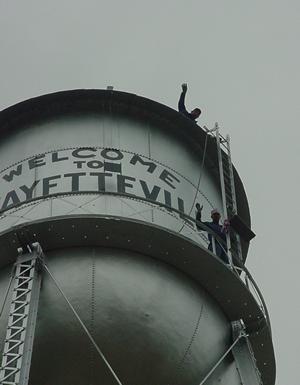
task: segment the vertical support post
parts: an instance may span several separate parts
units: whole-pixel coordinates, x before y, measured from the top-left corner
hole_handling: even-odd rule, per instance
[[[225,358],[235,347],[240,341],[242,339],[247,336],[246,335],[244,328],[243,329],[239,329],[239,333],[235,335],[235,333],[232,334],[234,334],[233,337],[234,342],[231,345],[220,358],[216,363],[210,370],[207,374],[201,381],[199,385],[204,385],[210,377],[220,364]],[[256,383],[246,382],[248,383],[246,384],[257,385]],[[244,385],[244,382],[242,382],[241,385]],[[236,321],[239,322],[241,321]]]
[[[42,251],[39,243],[32,244],[32,250],[26,254],[20,253],[15,264],[15,274],[7,328],[0,372],[0,385],[27,385],[28,383],[36,321],[41,282]]]
[[[241,384],[262,385],[260,373],[257,367],[250,343],[247,336],[245,334],[245,338],[239,340],[239,342],[233,347],[232,351],[235,361],[241,380]],[[232,322],[232,329],[233,339],[235,339],[238,335],[246,329],[242,321],[242,320]]]
[[[236,195],[234,181],[233,169],[232,164],[230,146],[230,136],[228,135],[226,136],[226,140],[228,147],[228,154],[227,152],[228,161],[230,176],[231,191],[232,193],[233,211],[235,215],[237,212]]]
[[[216,241],[214,235],[210,235],[212,236],[212,248],[213,254],[217,255],[216,254]]]

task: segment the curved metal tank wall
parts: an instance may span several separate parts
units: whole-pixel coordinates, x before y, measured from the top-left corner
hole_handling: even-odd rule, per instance
[[[201,153],[195,154],[182,139],[167,131],[143,121],[118,116],[77,114],[75,116],[69,115],[33,123],[10,134],[0,144],[1,183],[0,188],[0,206],[3,211],[12,208],[4,213],[0,221],[0,231],[25,222],[59,215],[99,213],[128,217],[161,225],[177,232],[182,228],[182,219],[176,214],[147,202],[138,200],[139,197],[160,202],[171,206],[193,216],[195,210],[190,208],[195,203],[194,199],[201,171]],[[201,177],[200,192],[197,197],[204,205],[204,216],[209,218],[212,207],[222,207],[220,192],[214,180],[204,167]],[[24,204],[18,208],[12,207],[20,202],[58,193],[66,193],[63,197],[55,197],[44,202],[39,201],[34,205]],[[180,232],[198,242],[204,241],[192,225],[186,224]],[[133,194],[138,198],[134,201],[127,197],[90,195],[104,189],[106,191]],[[71,196],[76,191],[90,191],[89,195]]]
[[[208,252],[205,234],[196,231],[193,223],[183,221],[180,212],[193,216],[196,200],[204,204],[203,216],[208,218],[212,207],[221,207],[221,196],[218,184],[209,166],[204,168],[201,176],[202,151],[196,151],[190,144],[189,133],[180,136],[169,121],[153,114],[151,120],[146,112],[136,112],[127,100],[127,109],[117,108],[119,102],[104,103],[106,96],[95,95],[91,103],[91,92],[79,97],[80,102],[68,99],[72,92],[52,97],[41,104],[39,98],[17,112],[16,120],[13,113],[6,128],[4,122],[0,143],[1,182],[0,187],[0,247],[2,251],[0,277],[0,302],[8,281],[8,274],[21,238],[39,241],[44,251],[48,265],[124,385],[197,385],[228,347],[231,340],[230,320],[246,317],[250,321],[262,317],[254,299],[249,298],[238,278],[234,275],[232,287],[226,283],[233,274],[222,262]],[[102,384],[113,385],[115,381],[99,358],[50,279],[46,274],[43,279],[30,378],[30,385]],[[241,384],[233,357],[229,355],[206,384]],[[3,345],[8,309],[7,305],[0,321],[0,346]],[[231,297],[226,303],[220,298],[229,291]],[[201,174],[200,192],[194,200]],[[223,280],[224,292],[220,288],[217,278]],[[233,294],[241,290],[240,299]],[[210,271],[205,269],[211,263]]]
[[[188,385],[195,382],[211,369],[211,365],[221,356],[229,343],[230,327],[226,318],[217,305],[201,287],[174,268],[143,255],[116,249],[96,248],[77,248],[47,252],[48,265],[73,305],[99,345],[123,384],[137,385],[144,384],[169,384]],[[91,345],[51,280],[45,277],[42,288],[30,379],[30,384],[77,385],[101,383],[107,385],[114,385],[115,381]],[[233,361],[229,358],[215,373],[207,384],[240,384]],[[1,288],[7,284],[6,273],[1,273]],[[1,324],[1,345],[3,342],[3,332],[5,325],[3,316]]]

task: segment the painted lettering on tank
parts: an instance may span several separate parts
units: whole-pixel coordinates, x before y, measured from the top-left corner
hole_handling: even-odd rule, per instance
[[[155,163],[147,161],[145,161],[138,155],[134,155],[130,161],[131,164],[136,165],[138,162],[144,166],[146,166],[149,173],[153,173],[157,166]]]
[[[115,149],[103,149],[98,151],[96,148],[91,148],[86,147],[73,150],[63,150],[71,152],[70,157],[60,153],[57,151],[52,153],[35,155],[25,163],[21,163],[4,174],[2,177],[6,182],[12,182],[14,178],[22,175],[25,169],[24,165],[27,165],[29,170],[42,167],[51,164],[55,164],[67,161],[72,158],[73,163],[77,169],[82,169],[85,165],[87,168],[98,169],[103,169],[110,172],[122,173],[122,164],[120,160],[125,161],[122,151]],[[158,166],[152,161],[143,159],[140,155],[134,154],[127,160],[127,164],[139,167],[144,166],[146,171],[151,174],[153,174],[155,170],[158,170]],[[176,189],[175,184],[181,182],[178,178],[164,167],[158,176],[158,177],[171,188]],[[102,159],[96,159],[98,154]],[[87,160],[91,158],[94,160]]]
[[[139,182],[140,182],[145,198],[153,201],[157,201],[158,196],[161,189],[159,186],[154,185],[151,191],[148,185],[144,180],[140,180]]]
[[[137,179],[129,176],[127,176],[118,174],[117,177],[117,191],[121,193],[128,193],[128,188],[133,188],[133,184],[128,182],[130,181],[135,182],[136,180]]]
[[[90,193],[101,192],[117,193],[132,195],[142,199],[160,203],[171,209],[175,208],[184,214],[184,201],[178,194],[177,189],[181,183],[180,178],[161,164],[157,164],[149,158],[134,154],[127,153],[117,149],[102,149],[90,147],[81,147],[81,148],[57,151],[49,153],[35,155],[21,163],[2,173],[2,178],[6,183],[0,184],[0,208],[2,212],[15,206],[51,195],[68,194],[84,192]],[[9,190],[4,186],[11,186]],[[144,175],[145,179],[139,177]]]
[[[39,155],[34,157],[34,158],[28,160],[29,169],[31,169],[39,167],[46,165],[45,158],[45,154],[41,155]]]
[[[167,170],[165,168],[160,175],[159,178],[162,180],[171,187],[171,188],[176,189],[176,185],[175,187],[174,182],[180,183],[180,180],[174,175]]]
[[[81,173],[70,173],[64,174],[64,177],[67,178],[71,178],[71,190],[72,192],[76,192],[80,191],[79,185],[79,181],[81,176],[85,176],[87,174],[83,172]]]
[[[23,166],[24,165],[20,164],[15,168],[17,169],[11,169],[7,174],[3,175],[3,179],[8,182],[11,182],[13,180],[14,176],[18,176],[22,174]]]
[[[56,175],[48,177],[47,177],[43,179],[43,191],[42,195],[45,196],[49,195],[50,191],[50,189],[56,187],[57,185],[57,183],[51,183],[51,181],[62,178],[61,177],[61,175]]]
[[[1,210],[5,210],[10,208],[13,207],[21,202],[15,190],[12,190],[7,194],[1,207]]]
[[[25,199],[28,200],[32,199],[33,198],[33,194],[35,189],[39,182],[39,180],[35,180],[31,186],[25,186],[27,185],[20,186],[20,190],[22,190],[25,194]]]
[[[52,161],[53,163],[63,161],[70,159],[69,158],[68,156],[62,157],[64,156],[60,157],[59,158],[59,154],[58,152],[54,152],[53,154],[52,152]]]
[[[105,180],[106,182],[106,177],[110,177],[114,174],[109,173],[105,173],[94,172],[90,173],[90,176],[96,176],[98,180],[98,189],[97,191],[101,192],[105,192],[106,190],[106,185]]]
[[[96,156],[95,153],[97,150],[94,148],[79,148],[72,151],[72,156],[76,158],[94,158]],[[89,153],[89,151],[91,152],[93,153]]]
[[[119,150],[113,149],[103,149],[101,152],[101,156],[106,159],[111,160],[120,160],[124,158],[124,157],[123,153]]]

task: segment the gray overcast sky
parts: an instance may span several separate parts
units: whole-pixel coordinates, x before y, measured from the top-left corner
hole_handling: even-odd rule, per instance
[[[211,126],[218,120],[224,134],[231,134],[233,159],[245,184],[251,209],[253,228],[257,235],[251,246],[248,265],[264,294],[271,316],[277,363],[277,384],[296,385],[300,383],[299,365],[300,347],[299,329],[300,319],[298,270],[300,266],[297,228],[299,212],[299,133],[297,115],[299,109],[300,69],[299,41],[300,23],[300,0],[188,0],[184,1],[170,0],[112,0],[108,1],[94,0],[46,0],[6,1],[0,2],[0,45],[1,53],[0,76],[0,109],[33,96],[64,89],[85,88],[103,88],[112,84],[117,89],[142,95],[176,108],[181,82],[186,81],[189,85],[187,104],[191,107],[199,105],[204,111],[199,123]]]

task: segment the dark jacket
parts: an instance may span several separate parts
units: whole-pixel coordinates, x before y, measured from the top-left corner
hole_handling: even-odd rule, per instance
[[[186,91],[182,91],[182,92],[179,99],[178,106],[178,111],[184,115],[188,118],[195,122],[196,122],[196,119],[186,110],[185,103],[185,99]]]
[[[226,241],[226,234],[222,225],[214,223],[215,222],[202,222],[201,217],[201,213],[197,210],[196,217],[196,221],[202,223],[210,229],[220,238],[224,241],[225,245],[221,245],[216,239],[215,241],[216,255],[221,258],[224,262],[228,264],[228,258],[226,252],[227,252]],[[208,232],[208,237],[209,241],[208,250],[213,251],[212,239],[212,235]],[[205,231],[199,226],[198,226],[196,222],[197,228],[197,229],[201,231]]]

